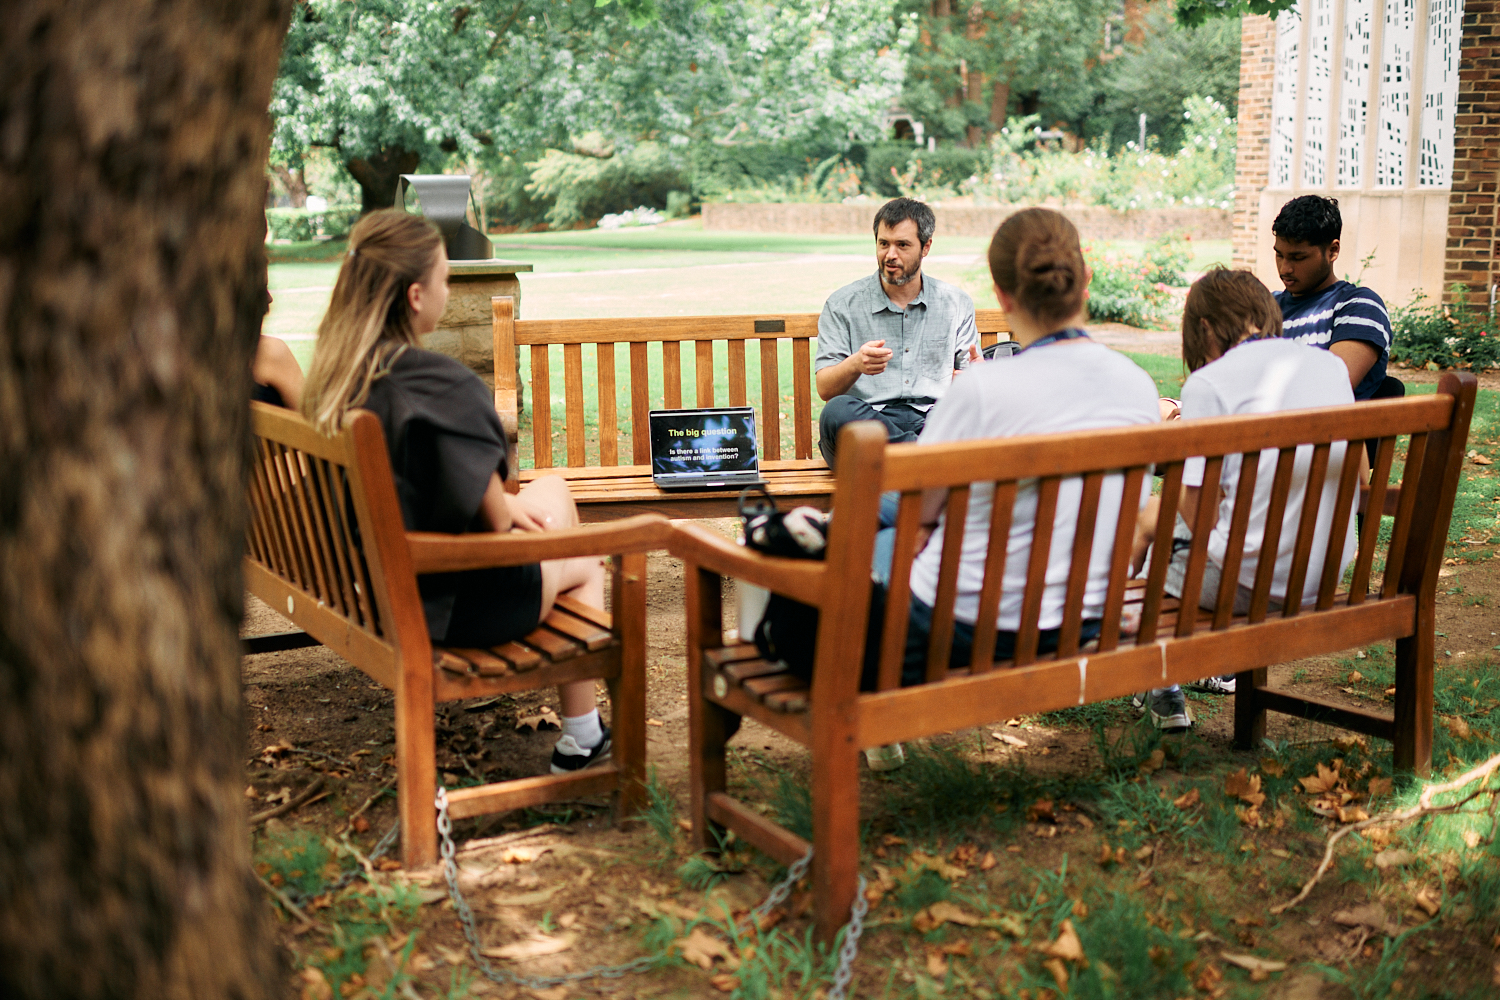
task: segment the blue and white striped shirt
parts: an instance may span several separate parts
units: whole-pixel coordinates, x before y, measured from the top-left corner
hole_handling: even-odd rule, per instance
[[[1283,337],[1326,350],[1334,343],[1347,340],[1368,342],[1378,353],[1377,360],[1354,390],[1355,400],[1365,400],[1372,397],[1385,378],[1392,338],[1392,330],[1388,313],[1380,296],[1372,290],[1340,280],[1321,292],[1297,298],[1285,291],[1274,293],[1283,313]]]

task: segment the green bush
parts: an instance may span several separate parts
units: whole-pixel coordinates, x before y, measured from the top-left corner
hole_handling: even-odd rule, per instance
[[[1461,368],[1480,371],[1500,366],[1500,325],[1495,318],[1470,306],[1466,300],[1468,290],[1463,284],[1454,284],[1451,290],[1455,302],[1450,305],[1430,301],[1419,291],[1408,306],[1391,309],[1393,340],[1391,359],[1401,365],[1422,368]]]
[[[548,148],[538,160],[528,163],[530,180],[524,191],[550,203],[545,213],[546,221],[555,228],[639,207],[666,209],[670,193],[690,187],[681,160],[666,147],[653,142],[643,142],[626,151],[604,156],[582,155]]]
[[[275,240],[307,241],[320,237],[334,238],[346,235],[362,213],[359,205],[332,205],[323,210],[285,208],[266,209],[268,239]]]
[[[1184,273],[1192,258],[1192,252],[1186,239],[1176,234],[1169,234],[1152,241],[1146,249],[1145,254],[1148,261],[1158,269],[1158,280],[1168,285],[1179,286],[1189,284]]]
[[[1083,252],[1093,272],[1089,293],[1088,308],[1091,319],[1098,321],[1115,321],[1150,329],[1165,329],[1170,321],[1171,297],[1167,282],[1175,276],[1167,273],[1159,263],[1149,257],[1139,258],[1111,251],[1098,252],[1086,245]]]

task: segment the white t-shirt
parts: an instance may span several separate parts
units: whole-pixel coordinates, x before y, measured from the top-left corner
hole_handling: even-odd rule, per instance
[[[1265,339],[1242,343],[1189,376],[1182,389],[1182,419],[1261,413],[1354,403],[1347,366],[1334,354],[1287,339]],[[1314,447],[1306,445],[1298,448],[1278,548],[1271,595],[1284,600]],[[1302,599],[1317,596],[1332,523],[1346,446],[1339,441],[1331,446]],[[1247,587],[1253,587],[1279,452],[1267,448],[1261,455],[1238,582]],[[1223,566],[1241,463],[1240,455],[1224,456],[1219,484],[1225,493],[1208,547],[1209,555],[1216,565]],[[1205,460],[1198,458],[1185,463],[1183,482],[1189,486],[1202,486]],[[1347,567],[1357,549],[1355,521],[1350,517],[1339,572]]]
[[[955,378],[947,394],[930,412],[918,443],[981,439],[1159,423],[1158,391],[1151,377],[1122,354],[1090,341],[1073,341],[1046,345],[974,366]],[[1037,480],[1020,482],[1012,518],[997,626],[1000,631],[1018,631],[1035,522]],[[1061,626],[1082,480],[1076,476],[1061,483],[1039,620],[1042,630]],[[971,491],[957,585],[955,619],[971,624],[976,621],[986,553],[994,488],[989,482],[975,484]],[[1106,476],[1102,486],[1084,602],[1084,619],[1101,617],[1107,589],[1111,552],[1123,486],[1123,475]],[[943,546],[943,520],[912,565],[912,594],[931,606],[934,602]]]

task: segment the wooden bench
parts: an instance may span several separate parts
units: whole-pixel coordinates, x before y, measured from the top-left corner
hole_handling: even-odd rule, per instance
[[[401,843],[407,866],[436,861],[435,703],[535,689],[590,678],[607,680],[612,704],[612,762],[565,776],[542,776],[449,790],[450,814],[457,819],[613,790],[620,813],[642,804],[645,758],[645,611],[646,551],[663,548],[670,526],[656,515],[558,532],[449,535],[405,531],[379,419],[367,411],[354,411],[337,437],[325,438],[292,411],[252,403],[254,454],[248,487],[249,521],[244,569],[247,588],[303,631],[252,637],[245,642],[249,654],[323,644],[395,693],[395,732]],[[430,642],[416,575],[601,554],[613,555],[612,614],[587,607],[563,596],[540,626],[521,640],[488,650],[435,648]]]
[[[1426,774],[1431,764],[1434,597],[1475,394],[1475,379],[1445,374],[1436,395],[1300,412],[953,444],[886,446],[882,429],[870,422],[845,428],[826,562],[787,560],[757,554],[692,524],[674,525],[671,551],[686,562],[693,840],[700,849],[713,845],[710,826],[727,827],[784,864],[803,856],[809,844],[726,793],[725,741],[739,717],[747,715],[810,748],[817,936],[828,942],[850,913],[859,862],[859,750],[1236,671],[1235,738],[1241,748],[1259,745],[1268,710],[1320,720],[1392,741],[1396,767]],[[1217,481],[1224,455],[1244,454],[1223,580],[1237,583],[1259,450],[1280,449],[1266,534],[1266,549],[1276,551],[1296,445],[1314,445],[1309,481],[1321,488],[1332,442],[1379,438],[1367,511],[1394,510],[1388,544],[1380,542],[1381,517],[1366,517],[1348,589],[1340,589],[1336,555],[1318,582],[1316,606],[1270,612],[1271,561],[1257,567],[1249,614],[1234,616],[1221,588],[1217,612],[1185,612],[1163,590],[1171,546],[1157,546],[1143,586],[1127,581],[1132,533],[1092,538],[1105,474],[1124,474],[1124,496],[1136,498],[1154,468],[1165,476],[1156,538],[1171,538],[1184,459],[1206,455],[1205,483]],[[994,483],[997,499],[980,599],[973,669],[948,669],[961,531],[945,531],[924,685],[898,687],[908,615],[887,613],[880,641],[879,691],[859,691],[879,497],[885,490],[901,493],[888,608],[907,608],[923,490],[946,490],[946,524],[961,524],[974,482]],[[727,634],[722,624],[722,576],[738,578],[820,608],[812,688]],[[1395,715],[1334,704],[1265,686],[1268,665],[1390,640],[1396,643]],[[1039,513],[1013,661],[989,664],[1005,556],[1011,506],[1021,481],[1039,482]],[[1041,590],[1061,481],[1083,480],[1058,652],[1037,655]],[[1099,641],[1080,646],[1081,604],[1090,553],[1109,545],[1111,569]],[[1303,592],[1320,492],[1313,490],[1298,524],[1289,593]],[[1182,592],[1199,593],[1216,504],[1202,504]],[[1333,538],[1343,537],[1356,489],[1358,447],[1343,469]],[[1411,436],[1397,500],[1387,485],[1398,434]],[[1120,624],[1138,611],[1138,632],[1122,637]],[[1122,503],[1122,523],[1134,525],[1134,500]]]
[[[496,408],[512,435],[517,427],[517,348],[529,347],[533,468],[519,472],[519,484],[549,473],[567,477],[583,521],[600,521],[651,511],[689,518],[735,515],[737,492],[662,491],[652,483],[647,415],[650,409],[756,405],[761,465],[770,492],[781,501],[826,507],[833,480],[815,445],[812,410],[813,376],[811,364],[819,314],[598,319],[517,320],[512,297],[493,297]],[[789,458],[783,455],[779,344],[790,340],[793,379],[791,417],[793,442]],[[565,445],[562,455],[554,456],[552,444],[552,348],[562,347]],[[591,430],[585,420],[584,347],[592,347],[597,367],[597,427]],[[976,311],[982,346],[988,346],[1010,331],[1002,310]],[[682,379],[682,348],[691,343],[695,361],[691,404]],[[761,397],[752,404],[747,391],[747,354],[757,358]],[[663,385],[658,395],[650,388],[648,351],[657,343]],[[718,398],[714,377],[719,365],[727,366],[728,397]],[[616,370],[616,344],[629,344],[629,372]],[[622,397],[630,433],[622,448]],[[746,351],[749,341],[758,342],[758,351]]]

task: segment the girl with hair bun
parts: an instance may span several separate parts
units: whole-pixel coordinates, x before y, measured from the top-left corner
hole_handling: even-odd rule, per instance
[[[565,481],[555,476],[535,480],[513,496],[502,485],[513,460],[488,387],[459,361],[418,347],[420,337],[433,331],[447,303],[449,263],[438,229],[426,219],[393,209],[369,213],[355,226],[318,338],[301,401],[302,412],[324,435],[337,433],[350,409],[363,408],[374,412],[382,422],[406,529],[449,533],[558,530],[578,526],[577,514]],[[520,566],[424,575],[417,579],[432,642],[452,646],[487,648],[518,638],[531,631],[550,610],[558,594],[567,593],[587,605],[603,609],[604,570],[598,559],[578,558]],[[611,738],[595,707],[595,681],[586,680],[559,687],[564,729],[552,755],[552,773],[569,773],[608,758]]]
[[[1089,276],[1075,227],[1061,213],[1035,207],[1015,213],[998,228],[988,252],[997,297],[1021,350],[1016,355],[975,365],[958,378],[930,413],[919,444],[1153,424],[1159,421],[1158,393],[1151,377],[1122,354],[1090,340],[1083,329]],[[972,487],[959,567],[952,666],[968,665],[987,550],[994,484],[980,481]],[[911,568],[913,600],[903,676],[905,685],[922,681],[942,550],[944,491],[926,496],[922,523],[930,535]],[[1015,502],[997,622],[996,660],[1013,656],[1036,518],[1037,490],[1034,482],[1020,485]],[[1055,650],[1061,623],[1081,489],[1080,479],[1069,479],[1060,488],[1039,623],[1042,653]],[[1123,476],[1113,475],[1104,480],[1084,602],[1084,642],[1098,636],[1108,578],[1110,552],[1123,490]],[[895,531],[888,529],[877,542],[877,579],[888,572]]]

